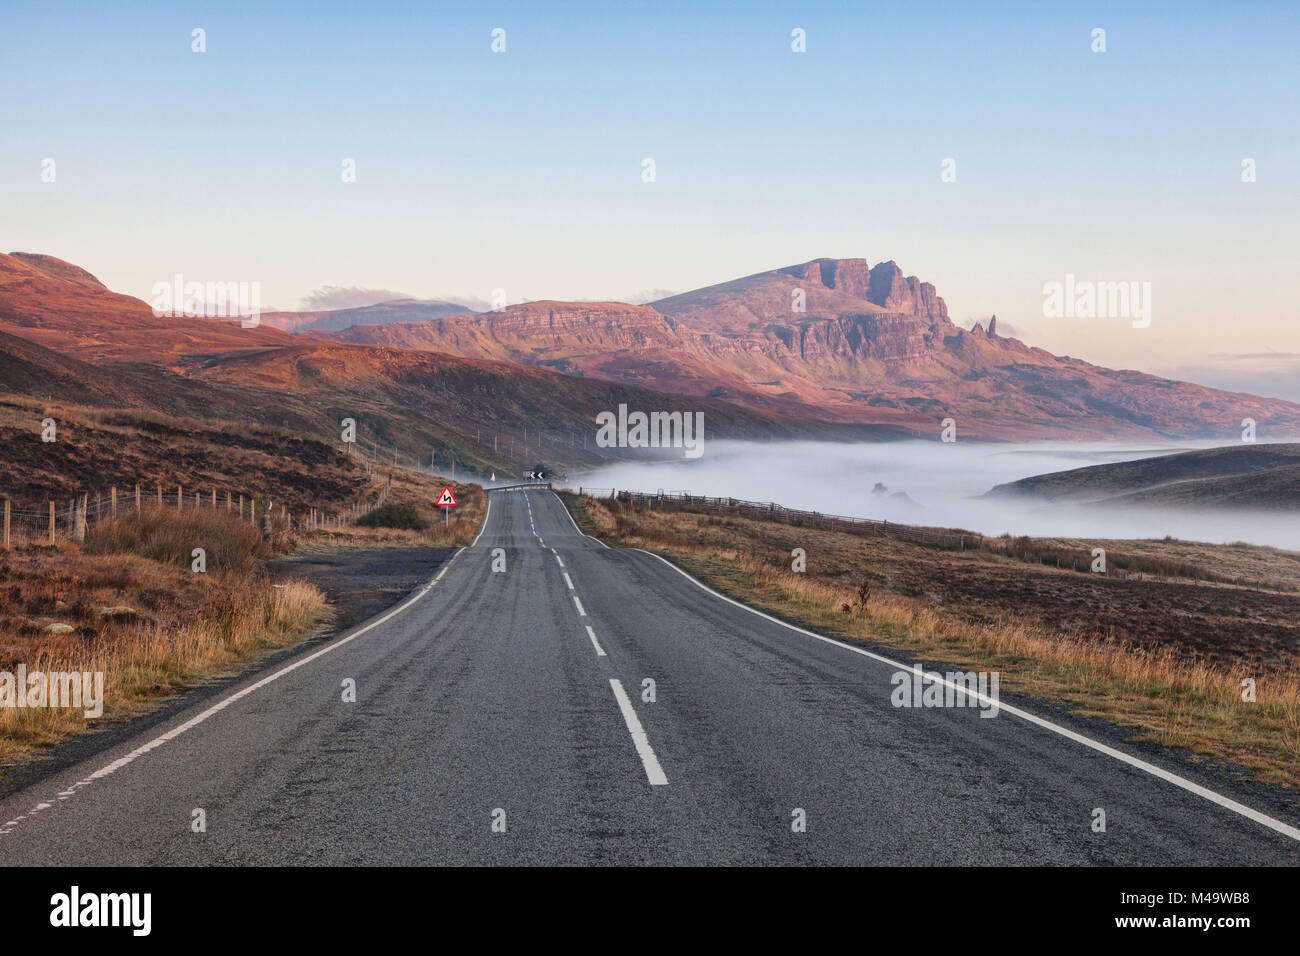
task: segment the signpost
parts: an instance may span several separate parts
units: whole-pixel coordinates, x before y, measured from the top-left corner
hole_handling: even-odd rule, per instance
[[[445,486],[435,503],[435,507],[440,507],[444,509],[444,522],[446,526],[449,522],[449,508],[458,506],[458,502],[454,496],[449,486]]]

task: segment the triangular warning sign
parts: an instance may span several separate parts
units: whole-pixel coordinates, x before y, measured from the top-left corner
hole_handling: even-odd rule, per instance
[[[449,486],[445,486],[435,504],[437,506],[447,507],[452,506],[457,506],[458,503]]]

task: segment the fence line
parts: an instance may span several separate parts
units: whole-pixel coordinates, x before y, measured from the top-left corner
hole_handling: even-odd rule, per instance
[[[83,541],[89,529],[120,514],[138,513],[147,507],[174,510],[181,514],[201,510],[224,511],[263,529],[268,535],[278,529],[315,530],[351,524],[387,500],[392,484],[391,475],[378,492],[359,497],[340,510],[331,511],[309,507],[294,515],[272,496],[215,489],[192,489],[193,498],[183,485],[177,485],[174,493],[160,484],[147,491],[140,482],[120,494],[117,486],[94,492],[84,492],[69,499],[47,500],[48,507],[27,505],[24,509],[7,496],[3,497],[3,518],[0,546],[8,551],[16,540],[53,546],[60,540]]]
[[[580,486],[579,493],[594,497],[611,498],[628,504],[653,508],[657,504],[681,510],[777,520],[790,525],[809,526],[860,534],[873,534],[930,546],[960,550],[983,548],[983,536],[974,533],[950,532],[879,520],[829,514],[788,508],[773,502],[758,502],[732,498],[697,496],[683,492],[669,493],[652,493],[624,490],[587,488]]]

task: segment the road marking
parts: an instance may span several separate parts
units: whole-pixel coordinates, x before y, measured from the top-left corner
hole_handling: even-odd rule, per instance
[[[560,567],[564,568],[564,564],[561,557],[552,549],[555,554],[556,559]]]
[[[585,627],[598,656],[603,657],[607,656],[605,652],[598,642],[593,629],[589,624]]]
[[[574,590],[574,585],[569,575],[566,571],[563,575],[566,582],[570,590]]]
[[[1002,701],[994,701],[986,695],[967,689],[940,677],[936,683],[967,694],[985,704],[996,704],[999,709],[1156,777],[1295,840],[1300,842],[1300,829],[1276,819],[1171,772]],[[910,671],[912,667],[862,648],[855,647],[792,624],[735,600],[715,590],[661,556],[639,548],[630,548],[660,561],[705,591],[722,600],[791,630],[888,665],[896,669]]]
[[[95,781],[107,777],[155,749],[187,732],[238,701],[301,667],[342,647],[401,613],[418,601],[431,590],[465,548],[460,548],[448,560],[438,575],[402,603],[380,618],[345,637],[336,640],[315,652],[292,662],[250,685],[229,695],[182,724],[102,767],[58,794],[58,799],[63,800]],[[51,803],[41,802],[27,816],[50,807]],[[8,829],[0,830],[0,836],[6,835],[13,828],[7,824]]]
[[[578,527],[572,515],[556,493],[552,492],[556,499],[561,509],[569,518],[575,530],[580,536],[585,537],[597,542],[604,548],[608,549],[609,547],[606,543],[597,538],[584,534]]]
[[[641,758],[651,786],[663,786],[668,784],[667,778],[655,755],[637,715],[619,679],[610,679],[610,683],[638,754]]]
[[[474,547],[486,529],[490,512],[491,498],[485,494],[486,504],[485,513],[482,526],[474,539],[471,543],[470,547]]]
[[[580,616],[587,616],[578,596],[575,593],[573,596],[573,600],[577,608],[578,612]]]

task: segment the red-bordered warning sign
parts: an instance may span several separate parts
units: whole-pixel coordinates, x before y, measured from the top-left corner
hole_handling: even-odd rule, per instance
[[[435,506],[444,507],[450,507],[457,506],[458,502],[454,496],[449,486],[445,486],[435,504]]]

